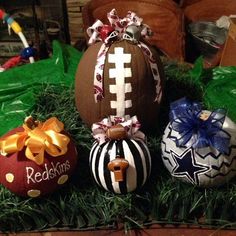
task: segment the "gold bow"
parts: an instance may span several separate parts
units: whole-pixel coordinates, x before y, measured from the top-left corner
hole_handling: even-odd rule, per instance
[[[39,165],[43,164],[44,160],[44,156],[45,150],[49,155],[54,156],[59,156],[65,154],[67,151],[67,146],[70,140],[67,136],[60,133],[64,128],[64,124],[57,119],[56,117],[52,117],[44,122],[32,121],[32,118],[30,118],[31,125],[29,125],[29,121],[27,124],[27,119],[23,125],[24,131],[11,135],[0,140],[0,153],[3,155],[7,155],[16,152],[21,151],[26,145],[25,153],[26,157]]]

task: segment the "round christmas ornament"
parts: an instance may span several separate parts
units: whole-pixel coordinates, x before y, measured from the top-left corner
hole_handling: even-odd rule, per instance
[[[57,118],[53,117],[44,122],[34,121],[31,117],[26,119],[26,120],[22,127],[15,128],[0,139],[0,183],[17,195],[28,197],[39,197],[51,193],[67,182],[75,167],[77,162],[77,152],[75,146],[68,136],[63,132],[64,126]]]
[[[91,45],[84,54],[78,66],[75,83],[76,105],[83,121],[90,126],[105,117],[110,116],[112,120],[116,117],[122,117],[129,118],[136,115],[142,124],[142,128],[146,129],[151,128],[157,124],[159,106],[162,98],[163,80],[164,79],[163,66],[157,53],[143,42],[143,38],[148,37],[151,33],[149,27],[142,23],[142,19],[132,12],[128,12],[127,17],[120,19],[114,9],[108,13],[108,19],[111,25],[105,25],[99,20],[94,23],[87,31],[90,37],[89,42]]]
[[[139,130],[140,124],[135,116],[130,119],[126,120],[122,118],[116,118],[113,123],[110,118],[104,118],[101,122],[93,124],[92,128],[94,137],[96,140],[93,145],[90,154],[90,158],[89,160],[91,173],[97,184],[107,190],[115,193],[124,194],[133,191],[139,187],[143,186],[150,174],[151,168],[151,157],[145,142],[145,135]]]
[[[177,101],[171,104],[170,117],[170,121],[165,130],[162,141],[162,158],[166,167],[170,172],[172,176],[186,182],[188,182],[198,186],[205,187],[217,186],[225,183],[231,179],[236,173],[236,124],[231,121],[225,114],[224,110],[219,109],[212,112],[201,109],[201,104],[191,102],[184,98]]]

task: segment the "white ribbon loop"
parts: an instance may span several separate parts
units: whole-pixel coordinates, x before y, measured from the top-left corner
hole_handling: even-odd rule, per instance
[[[136,116],[134,116],[129,119],[127,119],[120,117],[116,117],[112,120],[110,117],[106,118],[104,118],[101,122],[95,123],[92,126],[92,134],[99,144],[100,145],[104,143],[105,142],[109,141],[109,139],[106,134],[107,130],[113,126],[118,124],[122,125],[125,129],[127,133],[128,138],[132,139],[141,140],[145,141],[145,137],[144,133],[139,130],[141,126],[141,125]]]
[[[98,41],[101,41],[100,34],[100,29],[103,25],[103,23],[99,20],[97,20],[94,24],[87,29],[87,33],[90,38],[88,42],[89,45],[93,44]]]

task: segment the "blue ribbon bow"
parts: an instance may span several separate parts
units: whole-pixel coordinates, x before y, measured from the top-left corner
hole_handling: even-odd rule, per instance
[[[184,146],[185,147],[201,148],[211,146],[218,150],[220,153],[227,154],[229,153],[229,145],[231,136],[227,132],[222,129],[226,114],[226,111],[222,109],[218,109],[209,114],[209,117],[205,120],[201,119],[200,116],[202,113],[202,108],[201,104],[196,102],[192,102],[185,98],[182,98],[170,104],[170,119],[171,125],[173,130],[179,133],[179,137],[170,136],[171,139],[175,141],[178,147]]]

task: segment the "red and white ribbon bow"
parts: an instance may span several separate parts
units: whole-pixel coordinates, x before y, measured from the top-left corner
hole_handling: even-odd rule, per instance
[[[144,37],[148,37],[152,35],[152,32],[149,26],[145,24],[142,23],[143,19],[139,17],[138,17],[136,13],[129,10],[125,18],[119,18],[116,9],[112,9],[111,11],[107,13],[107,17],[110,23],[110,25],[114,27],[120,34],[120,35],[122,39],[122,34],[128,26],[133,25],[141,28],[141,35]]]
[[[144,37],[148,37],[152,35],[152,31],[148,25],[142,23],[143,19],[137,16],[135,12],[128,11],[127,15],[123,18],[119,18],[115,9],[114,9],[107,13],[107,17],[109,21],[111,27],[113,27],[115,31],[117,31],[119,35],[118,39],[122,39],[123,34],[128,26],[132,25],[136,26],[140,28],[141,35]],[[98,20],[96,20],[96,22],[91,26],[87,29],[87,33],[90,38],[89,39],[88,43],[89,45],[93,44],[98,41],[103,41],[104,43],[108,43],[108,40],[102,38],[101,35],[101,30],[104,25],[102,21]]]
[[[107,52],[112,42],[111,38],[114,40],[123,40],[123,36],[128,26],[134,25],[140,28],[141,36],[145,38],[151,36],[152,32],[148,25],[142,23],[143,19],[137,16],[135,12],[128,11],[127,15],[123,18],[119,18],[115,8],[106,14],[113,32],[107,31],[107,36],[105,33],[105,38],[102,32],[105,25],[99,20],[98,20],[90,27],[87,30],[88,35],[90,38],[88,43],[93,44],[98,41],[102,41],[103,43],[99,51],[97,56],[97,60],[94,73],[94,94],[95,102],[101,101],[102,98],[104,98],[103,83],[103,71]],[[156,82],[156,96],[155,101],[159,102],[162,96],[161,89],[161,84],[160,77],[157,64],[155,59],[151,51],[147,45],[139,41],[138,40],[137,45],[143,52],[145,56],[147,56],[153,77]],[[112,37],[112,35],[116,37]]]
[[[106,134],[107,130],[113,126],[118,124],[122,125],[125,129],[127,133],[128,138],[143,140],[145,140],[145,136],[144,133],[139,130],[141,126],[141,125],[136,116],[134,116],[129,119],[122,118],[120,117],[116,117],[112,120],[110,117],[106,118],[105,118],[100,122],[94,123],[92,126],[92,134],[93,136],[97,141],[100,145],[104,143],[105,142],[109,141],[109,139]]]

